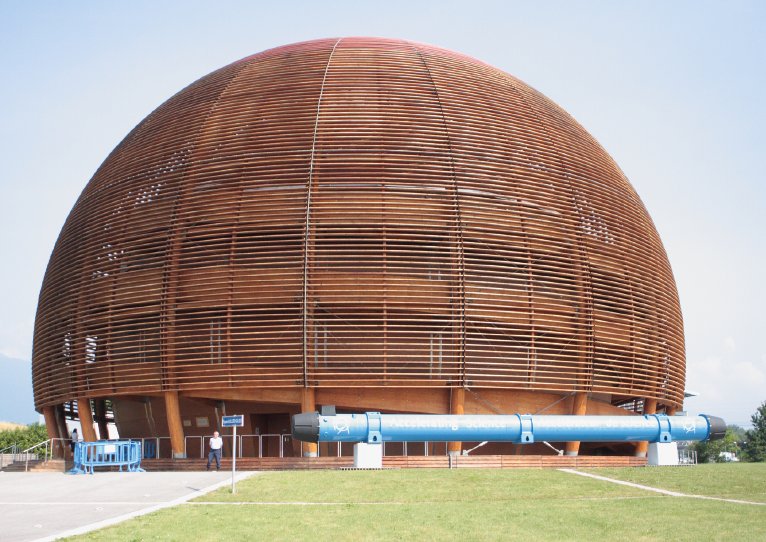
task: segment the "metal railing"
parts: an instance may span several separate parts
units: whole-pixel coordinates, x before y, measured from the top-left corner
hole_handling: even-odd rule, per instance
[[[291,445],[293,441],[291,433],[275,434],[250,434],[238,435],[237,450],[237,457],[263,457],[267,445],[278,446],[278,453],[276,457],[283,458],[285,453],[285,449]],[[447,455],[447,442],[403,442],[395,444],[401,446],[402,453],[397,455],[408,455],[411,450],[417,455],[427,456],[432,455]],[[184,444],[187,458],[193,449],[196,450],[198,440],[199,458],[205,458],[205,439],[210,437],[196,436],[186,436]],[[342,457],[344,450],[349,455],[353,455],[353,443],[330,442],[326,443],[331,455]],[[302,456],[305,449],[306,443],[300,442],[300,456]],[[244,450],[252,445],[252,452],[245,455]],[[222,435],[223,438],[231,442],[231,435]],[[386,455],[386,443],[383,443],[383,454]],[[318,455],[321,455],[321,446],[318,450]],[[224,450],[232,450],[225,445]],[[438,451],[433,448],[443,448]]]
[[[63,449],[72,440],[59,438],[51,438],[14,454],[14,462],[23,460],[25,463],[25,471],[28,471],[30,459],[35,460],[40,460],[46,462],[54,457],[56,443]]]
[[[259,435],[243,435],[243,437],[258,438],[258,456],[259,458],[263,457],[264,443],[264,439],[268,439],[266,442],[267,445],[276,440],[278,444],[279,453],[278,457],[284,457],[284,451],[285,443],[292,444],[292,434],[261,434]],[[242,443],[240,440],[240,449],[242,449]]]
[[[697,465],[697,454],[696,450],[690,449],[679,449],[678,452],[679,459],[678,462],[679,465]]]
[[[278,446],[278,457],[284,457],[285,445],[289,446],[292,442],[292,434],[251,434],[237,435],[237,458],[246,457],[243,452],[245,448],[245,444],[252,445],[254,450],[253,457],[263,457],[264,445],[268,445],[272,443]],[[197,448],[195,441],[199,442],[198,448],[200,458],[205,458],[205,440],[210,438],[207,436],[186,436],[184,440],[184,452],[188,458],[191,450]],[[232,445],[232,435],[220,435],[224,440],[224,451],[223,456],[231,455]],[[247,457],[251,457],[248,453]]]
[[[402,454],[392,454],[398,456],[422,456],[427,457],[431,455],[435,455],[439,456],[443,455],[447,455],[448,445],[446,442],[416,441],[404,441],[406,442],[394,443],[389,443],[389,446],[396,444],[402,446]],[[431,451],[431,447],[444,446],[444,451],[443,453]],[[383,456],[386,457],[386,441],[383,444]],[[410,448],[416,447],[416,453],[410,454]],[[420,453],[420,448],[422,445],[422,454]]]
[[[4,466],[4,460],[6,455],[11,455],[11,463],[15,462],[15,457],[18,451],[18,447],[15,443],[0,450],[0,470],[2,470]]]
[[[383,441],[383,456],[435,456],[439,456],[448,455],[448,443],[439,441],[438,442],[426,441],[409,441],[405,442],[387,443]],[[347,456],[353,455],[353,449],[354,443],[333,442],[321,443],[326,445],[330,456],[342,457],[345,450]],[[392,446],[402,453],[388,453],[387,452],[387,444],[389,452]],[[305,443],[301,443],[301,455],[303,455],[304,447]],[[318,455],[322,455],[321,453],[322,445],[318,449]]]
[[[188,441],[190,440],[194,441],[199,439],[199,448],[200,458],[204,458],[204,436],[185,436],[184,441],[184,453],[187,458],[190,457],[189,452],[189,448]]]
[[[199,441],[199,448],[200,458],[205,458],[205,439],[209,439],[211,436],[185,436],[184,441],[184,453],[186,457],[189,457],[190,448],[188,444],[189,439],[193,442],[197,440]],[[220,435],[224,444],[222,452],[222,457],[225,457],[231,454],[232,446],[232,435]],[[238,434],[238,450],[237,457],[242,457],[241,450],[241,436]]]
[[[18,447],[19,446],[15,443],[11,445],[6,447],[7,448],[0,449],[0,454],[5,454],[7,453],[14,454]],[[8,450],[12,450],[9,453]]]
[[[134,442],[140,442],[141,452],[143,459],[154,459],[162,457],[162,447],[163,441],[170,442],[170,437],[143,437],[139,438],[119,439],[122,440],[128,440]],[[171,456],[172,458],[172,451]]]

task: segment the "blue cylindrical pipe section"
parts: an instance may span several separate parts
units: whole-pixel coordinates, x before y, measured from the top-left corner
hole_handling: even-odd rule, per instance
[[[719,418],[707,415],[689,416],[643,415],[631,416],[521,415],[432,415],[368,413],[324,415],[315,412],[299,414],[293,417],[293,435],[296,439],[311,442],[364,442],[371,443],[417,441],[441,442],[446,441],[488,441],[526,444],[538,441],[563,442],[570,441],[593,442],[619,442],[640,441],[659,442],[712,440],[723,437],[727,425]]]

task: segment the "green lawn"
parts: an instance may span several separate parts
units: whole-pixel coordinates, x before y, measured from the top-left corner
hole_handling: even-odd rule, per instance
[[[589,497],[646,496],[646,491],[591,480],[554,470],[510,469],[503,470],[485,469],[402,469],[385,471],[322,471],[308,472],[294,471],[265,473],[237,486],[237,494],[231,495],[229,487],[197,499],[203,501],[306,502],[378,503],[483,502],[516,501],[522,499],[545,499]]]
[[[704,464],[693,467],[658,468],[636,468],[588,469],[585,471],[604,476],[684,493],[762,502],[766,502],[766,463],[730,463],[726,464]]]
[[[489,469],[439,470],[416,469],[385,471],[354,471],[276,472],[259,475],[238,484],[238,494],[232,495],[225,488],[195,501],[233,504],[187,504],[161,511],[77,538],[84,540],[308,540],[312,541],[446,539],[479,540],[697,540],[766,540],[766,507],[666,496],[552,470],[493,470]],[[691,479],[723,476],[716,469],[728,464],[692,468],[598,469],[599,474],[623,478],[640,471],[664,473],[683,481],[684,475]],[[763,483],[763,470],[753,469],[749,486],[741,486],[738,473],[733,496],[756,495]]]

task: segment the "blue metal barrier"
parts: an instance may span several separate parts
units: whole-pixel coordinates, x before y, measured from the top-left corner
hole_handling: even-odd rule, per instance
[[[157,445],[156,441],[152,439],[144,440],[144,446],[143,459],[152,459],[157,458]]]
[[[98,441],[94,442],[77,442],[74,451],[74,466],[68,474],[94,474],[94,467],[118,467],[121,472],[124,468],[130,472],[145,472],[141,467],[141,443],[133,441]]]

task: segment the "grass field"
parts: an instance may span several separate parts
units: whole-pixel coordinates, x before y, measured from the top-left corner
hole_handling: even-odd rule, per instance
[[[726,464],[705,464],[690,468],[665,468],[585,469],[585,471],[603,476],[688,494],[694,494],[766,503],[766,464],[745,464],[730,463]]]
[[[178,507],[167,509],[83,536],[78,540],[310,540],[314,541],[443,539],[486,540],[766,540],[766,506],[750,505],[668,496],[554,470],[495,470],[485,469],[437,470],[416,469],[388,471],[351,471],[275,472],[258,475],[238,484],[238,493],[232,496],[227,488]],[[671,468],[593,469],[589,472],[686,493],[764,501],[766,464],[742,464]]]

